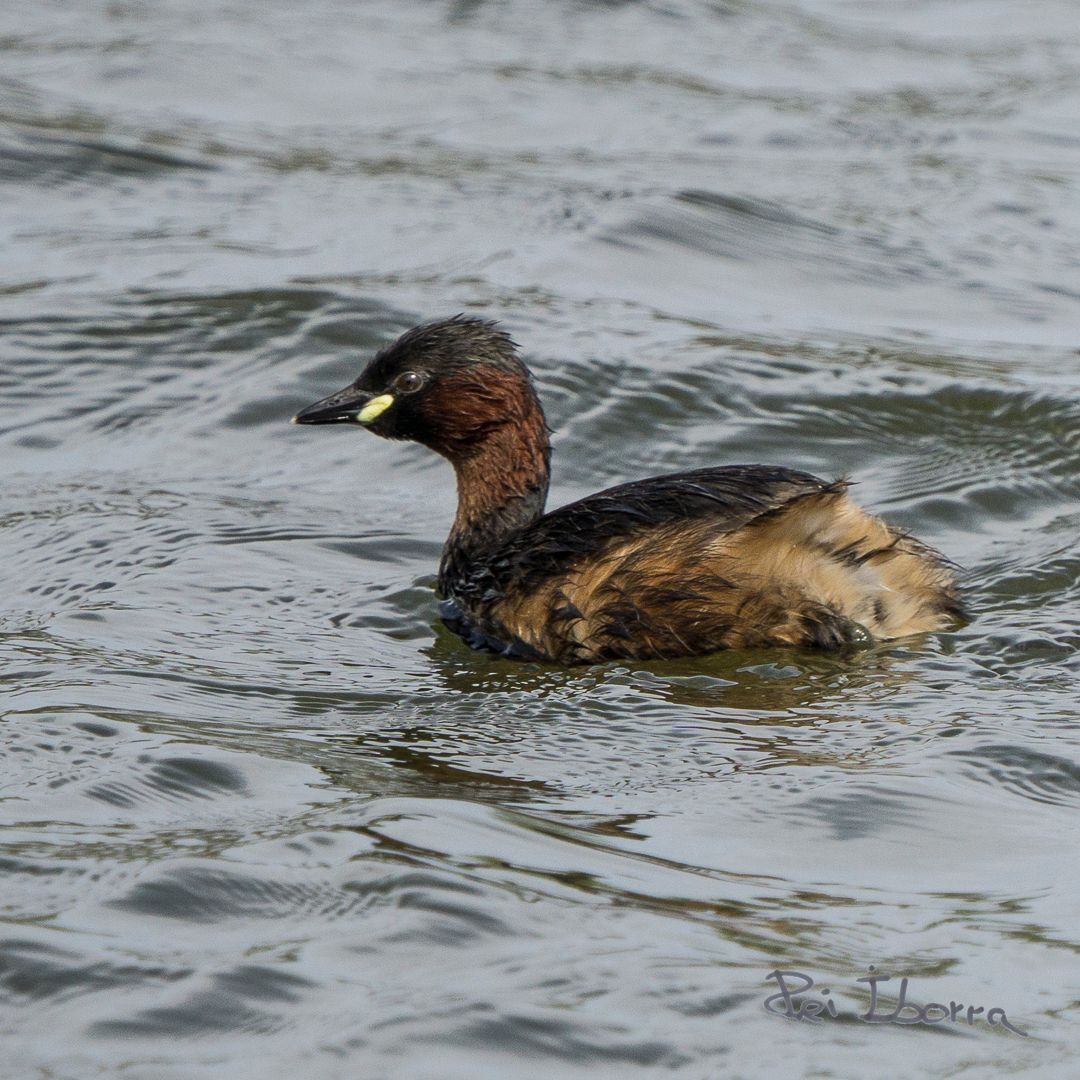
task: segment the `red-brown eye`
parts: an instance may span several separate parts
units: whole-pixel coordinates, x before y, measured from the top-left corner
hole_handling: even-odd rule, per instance
[[[423,386],[425,379],[423,375],[417,372],[407,371],[398,376],[394,382],[394,388],[398,391],[405,394],[411,393],[417,391]]]

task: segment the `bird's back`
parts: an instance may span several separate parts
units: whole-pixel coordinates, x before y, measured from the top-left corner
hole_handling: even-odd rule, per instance
[[[952,572],[940,554],[861,510],[846,494],[846,484],[783,468],[751,465],[707,469],[656,477],[610,488],[547,514],[481,556],[445,587],[443,614],[448,624],[474,646],[566,663],[701,654],[727,648],[792,645],[828,647],[943,628],[961,614]]]

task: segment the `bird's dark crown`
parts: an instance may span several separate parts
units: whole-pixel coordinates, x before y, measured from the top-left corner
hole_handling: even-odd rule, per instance
[[[432,379],[479,366],[494,367],[510,373],[528,376],[527,370],[517,356],[515,343],[508,334],[491,321],[460,314],[451,318],[418,326],[408,331],[378,353],[369,363],[356,384],[374,392],[387,389],[395,378],[404,372],[413,371]]]

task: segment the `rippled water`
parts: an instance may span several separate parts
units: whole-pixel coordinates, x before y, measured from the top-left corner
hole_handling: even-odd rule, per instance
[[[638,3],[114,3],[12,3],[0,10],[0,435],[6,479],[0,522],[4,712],[0,733],[0,1014],[5,1078],[770,1076],[1074,1076],[1077,1056],[1080,562],[1080,28],[1072,2],[805,0]],[[352,377],[365,355],[416,321],[461,310],[499,317],[526,349],[556,431],[553,504],[635,476],[712,463],[765,460],[858,480],[859,499],[941,547],[966,567],[971,626],[842,658],[791,651],[567,670],[475,655],[438,625],[430,586],[454,499],[447,466],[422,451],[345,431],[289,427],[291,412]],[[906,1027],[862,1023],[868,967],[911,979],[908,998],[1001,1007],[1027,1038],[979,1022]],[[816,1025],[786,1021],[762,1008],[775,967],[805,971],[830,988],[839,1016]]]

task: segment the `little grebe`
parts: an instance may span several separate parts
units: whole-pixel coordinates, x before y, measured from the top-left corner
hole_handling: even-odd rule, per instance
[[[299,412],[295,424],[358,424],[385,438],[417,441],[449,459],[457,474],[458,508],[439,566],[440,615],[472,647],[521,658],[569,663],[702,654],[722,649],[785,645],[830,648],[944,628],[963,614],[949,565],[936,551],[861,510],[847,497],[845,480],[826,482],[809,474],[775,466],[743,465],[701,469],[621,484],[544,515],[549,479],[549,431],[529,373],[509,336],[488,321],[461,316],[412,329],[375,356],[353,384]]]

